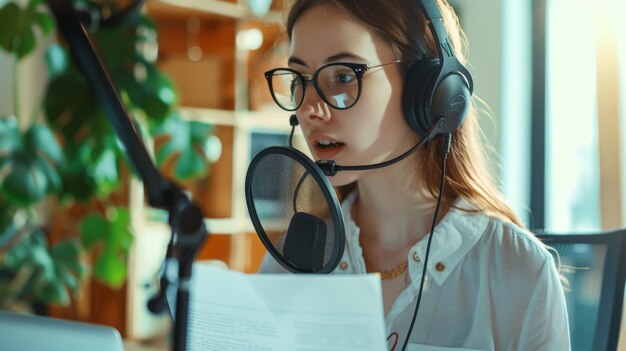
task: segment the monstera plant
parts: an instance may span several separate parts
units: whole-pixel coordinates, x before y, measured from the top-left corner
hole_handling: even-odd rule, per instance
[[[87,268],[91,268],[94,277],[114,288],[122,285],[126,275],[126,260],[132,241],[128,208],[113,205],[107,199],[119,189],[124,180],[123,169],[133,170],[123,149],[94,97],[86,80],[69,58],[66,47],[62,44],[51,44],[45,52],[49,78],[45,96],[33,121],[25,121],[18,108],[18,87],[20,83],[17,66],[38,44],[36,39],[53,34],[55,24],[43,0],[25,0],[24,7],[10,1],[0,8],[0,47],[14,58],[14,110],[11,116],[0,116],[0,308],[6,309],[21,303],[30,304],[36,302],[66,304],[71,300],[71,293],[78,290]],[[173,176],[180,179],[204,176],[208,170],[216,142],[210,125],[181,119],[176,111],[178,98],[169,78],[159,72],[156,66],[158,48],[156,30],[149,18],[137,12],[112,26],[102,26],[90,34],[109,69],[112,79],[135,125],[142,135],[167,140],[156,152],[157,165],[173,164]],[[50,198],[55,198],[54,203],[67,207],[77,203],[99,203],[102,210],[85,215],[80,221],[78,237],[50,244],[44,218],[40,218],[37,208],[49,206]],[[74,0],[75,6],[98,12],[115,13],[117,3],[100,1],[96,4],[83,0]],[[83,253],[94,248],[98,248],[93,264],[86,266]],[[100,11],[102,6],[108,6],[107,11]]]

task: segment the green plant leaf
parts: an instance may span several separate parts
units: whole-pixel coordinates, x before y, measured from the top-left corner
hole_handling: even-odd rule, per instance
[[[94,98],[90,88],[83,76],[73,67],[66,72],[56,77],[49,82],[46,95],[44,99],[44,106],[48,122],[59,131],[67,143],[78,145],[87,140],[94,142],[100,141],[107,135],[111,134],[112,130],[109,124]]]
[[[132,235],[130,232],[130,215],[127,209],[117,209],[108,210],[109,214],[106,219],[96,215],[88,215],[81,223],[81,240],[85,248],[92,248],[99,245],[101,249],[94,265],[93,272],[95,278],[112,287],[119,288],[124,282],[126,275],[126,265],[132,241]]]
[[[66,240],[59,242],[51,249],[51,255],[57,266],[67,268],[66,270],[63,270],[64,273],[71,272],[75,274],[81,279],[85,273],[85,268],[83,264],[81,264],[80,257],[82,253],[80,244],[75,240]]]
[[[54,164],[61,164],[63,161],[63,154],[61,148],[51,130],[46,126],[35,122],[28,130],[24,137],[24,143],[29,153],[33,155],[40,154],[50,159]]]
[[[169,114],[173,105],[178,103],[178,96],[175,90],[172,82],[170,78],[162,74],[153,66],[145,67],[146,73],[146,77],[144,81],[131,80],[126,84],[125,89],[133,101],[135,108],[141,110],[147,116],[149,121],[163,121]]]
[[[68,305],[70,301],[70,298],[66,288],[62,281],[57,282],[47,282],[40,287],[35,291],[35,296],[37,300],[47,303],[52,303],[64,306]]]
[[[82,168],[77,160],[71,160],[70,166],[66,165],[61,171],[61,176],[63,187],[59,195],[62,200],[69,199],[76,200],[80,202],[86,202],[94,197],[98,192],[98,186],[95,182],[94,178],[88,173],[84,166]]]
[[[96,196],[107,196],[121,184],[118,161],[121,153],[114,134],[104,115],[96,103],[83,77],[71,69],[70,72],[63,73],[52,80],[44,102],[47,117],[49,122],[56,127],[66,144],[63,150],[68,164],[61,170],[61,177],[66,185],[61,192],[62,199],[68,197],[81,201],[87,201]],[[72,101],[69,105],[67,96],[73,96]]]
[[[0,47],[7,51],[16,55],[19,60],[28,54],[35,48],[36,42],[33,30],[37,25],[45,35],[49,34],[54,26],[54,19],[46,12],[42,11],[41,0],[30,0],[27,6],[23,9],[13,2],[10,2],[0,9]]]
[[[41,200],[46,196],[57,191],[61,188],[61,181],[56,168],[62,161],[61,150],[56,140],[48,128],[39,124],[33,124],[24,135],[19,143],[12,141],[6,142],[6,152],[0,153],[0,170],[3,170],[4,177],[0,179],[0,194],[13,204],[22,207],[29,206]],[[14,133],[10,133],[11,140],[15,138]],[[10,130],[12,126],[5,129]]]
[[[57,169],[53,167],[51,163],[41,158],[35,160],[36,164],[42,171],[47,181],[47,188],[46,194],[54,193],[55,194],[59,192],[62,188],[63,184],[59,173],[58,173]]]
[[[209,167],[209,163],[205,151],[205,146],[211,138],[212,126],[205,123],[193,121],[186,121],[175,115],[165,121],[160,127],[155,130],[157,136],[166,138],[167,140],[157,151],[156,155],[157,165],[163,166],[171,157],[178,157],[174,170],[174,176],[178,179],[185,179],[202,176],[206,174]]]
[[[76,277],[76,276],[72,274],[65,270],[58,270],[56,275],[60,278],[58,282],[68,287],[71,291],[76,292],[79,290],[79,281]]]
[[[57,44],[51,44],[46,50],[45,55],[45,59],[49,76],[53,78],[61,74],[67,70],[69,65],[69,58],[66,51],[61,45]]]
[[[152,21],[144,15],[140,14],[135,21],[128,21],[112,28],[103,28],[94,34],[94,39],[98,43],[110,71],[111,77],[121,95],[127,94],[129,98],[129,107],[134,110],[140,110],[149,120],[162,121],[170,114],[173,106],[179,101],[171,80],[156,68],[156,55],[150,57],[150,51],[157,51],[158,46],[156,29]]]
[[[103,150],[98,159],[94,163],[94,178],[98,186],[99,195],[103,196],[107,195],[116,188],[117,188],[121,181],[118,164],[119,160],[115,147],[111,147]]]
[[[5,254],[3,265],[14,271],[18,271],[24,264],[31,262],[36,262],[38,257],[40,257],[42,248],[45,252],[47,245],[47,240],[40,230],[33,230],[24,237],[21,241]]]
[[[21,147],[21,136],[17,119],[13,116],[5,116],[0,118],[0,160],[5,155],[9,154],[13,152]]]
[[[22,271],[31,272],[26,283],[17,294],[21,296],[33,296],[37,301],[64,305],[69,303],[68,289],[75,293],[79,286],[78,280],[84,275],[85,269],[80,260],[80,245],[75,241],[60,241],[49,250],[45,234],[39,228],[35,228],[4,256],[3,266],[15,273]]]
[[[94,276],[109,286],[114,288],[118,288],[122,286],[126,277],[127,271],[125,262],[121,261],[118,254],[111,250],[105,250],[100,255],[93,267]]]
[[[39,166],[34,159],[30,158],[29,155],[22,152],[13,153],[11,163],[8,174],[4,179],[2,185],[2,194],[11,202],[17,206],[24,207],[30,206],[44,198],[48,189],[48,184],[45,172]]]
[[[106,219],[97,214],[91,214],[82,219],[80,226],[81,238],[82,246],[89,250],[92,246],[101,241],[105,241],[107,237],[109,230],[109,224]]]
[[[94,157],[97,157],[103,147],[93,145],[93,140],[83,140],[80,144],[68,143],[65,145],[64,150],[66,161],[65,166],[60,169],[60,173],[62,181],[63,187],[59,195],[61,199],[65,199],[69,198],[77,201],[86,202],[95,197],[108,195],[97,182],[93,172]]]
[[[4,192],[4,187],[6,187],[5,180],[8,173],[12,166],[13,157],[14,153],[22,147],[22,141],[17,120],[14,116],[0,117],[0,201],[6,201],[6,199],[2,199]],[[6,225],[4,223],[0,228],[1,231]]]
[[[52,31],[54,27],[55,23],[54,18],[48,14],[42,12],[38,12],[33,15],[34,22],[37,24],[45,35],[49,35]]]
[[[61,177],[66,185],[61,192],[61,198],[69,197],[80,201],[87,201],[96,196],[106,196],[119,187],[121,181],[119,171],[120,148],[116,141],[116,137],[104,115],[91,94],[91,90],[81,75],[73,67],[66,72],[62,73],[54,78],[50,83],[44,103],[47,118],[50,124],[56,127],[66,144],[63,149],[67,163],[61,171]]]
[[[117,168],[117,158],[115,154],[112,150],[106,150],[96,162],[94,169],[96,178],[98,182],[118,183],[119,178],[119,174]]]
[[[14,223],[14,216],[16,212],[17,212],[15,208],[4,199],[0,197],[0,248],[4,247],[19,233]]]
[[[132,242],[132,235],[129,230],[131,218],[130,217],[130,212],[126,209],[118,209],[112,213],[111,217],[113,217],[111,224],[113,236],[112,237],[114,243],[125,252],[129,252]]]

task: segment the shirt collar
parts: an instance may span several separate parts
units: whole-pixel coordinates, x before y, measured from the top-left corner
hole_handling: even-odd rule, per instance
[[[437,284],[441,285],[448,277],[469,251],[477,242],[482,236],[488,223],[488,218],[482,214],[467,212],[476,209],[470,202],[463,198],[459,197],[443,219],[435,228],[432,241],[428,262],[427,272],[434,279]],[[427,235],[411,249],[409,259],[415,251],[420,257],[425,257],[429,235]],[[421,268],[418,270],[414,269],[410,269],[410,273],[413,281],[417,284],[420,281],[416,278],[421,278]]]
[[[464,198],[458,197],[453,206],[435,228],[429,254],[427,271],[437,284],[441,285],[469,251],[483,235],[488,222],[487,216],[467,211],[476,211],[476,207]],[[360,231],[353,219],[351,211],[358,194],[355,190],[347,196],[342,203],[342,208],[345,224],[346,241],[348,245],[360,248],[358,237]],[[411,248],[408,255],[409,271],[413,284],[419,286],[423,267],[421,263],[425,257],[429,234]]]

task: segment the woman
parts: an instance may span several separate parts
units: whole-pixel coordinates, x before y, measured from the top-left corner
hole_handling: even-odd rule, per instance
[[[465,350],[569,350],[569,336],[564,294],[553,259],[541,243],[525,230],[519,219],[501,197],[489,177],[479,139],[475,109],[471,105],[466,120],[452,133],[440,213],[433,235],[429,235],[441,190],[440,179],[445,169],[441,163],[442,151],[450,139],[438,136],[405,160],[380,169],[340,173],[328,179],[345,196],[342,202],[346,231],[346,250],[336,273],[380,272],[390,348],[408,343],[408,349],[429,350],[426,345]],[[365,165],[386,161],[404,153],[424,137],[408,126],[403,107],[406,71],[424,57],[437,57],[436,45],[418,1],[330,0],[294,0],[289,11],[286,26],[290,42],[289,68],[293,73],[287,101],[272,86],[274,98],[282,108],[295,112],[314,159],[332,159],[344,165]],[[457,57],[462,64],[461,33],[456,16],[448,4],[441,0],[436,2],[443,16],[443,23]],[[332,94],[328,84],[360,84],[360,95]],[[284,271],[268,254],[262,265],[260,272]],[[425,275],[423,271],[428,242],[433,237]],[[354,67],[366,67],[365,73],[359,78]],[[413,325],[412,320],[418,302],[419,312]],[[307,83],[316,76],[317,87]],[[276,76],[288,71],[274,71]]]

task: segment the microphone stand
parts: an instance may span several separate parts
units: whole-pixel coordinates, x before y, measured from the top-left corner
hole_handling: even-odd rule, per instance
[[[59,29],[69,44],[72,57],[87,79],[99,103],[116,134],[123,144],[133,165],[146,187],[148,202],[152,207],[164,209],[169,213],[168,222],[172,229],[172,236],[168,253],[179,261],[178,278],[178,286],[174,327],[174,351],[184,351],[186,347],[190,278],[192,273],[192,264],[199,248],[206,238],[208,234],[201,211],[174,183],[164,178],[152,161],[137,131],[133,125],[100,58],[96,52],[88,33],[73,7],[72,0],[46,0],[54,16]],[[160,296],[166,296],[162,290]],[[165,289],[162,283],[160,289]]]

